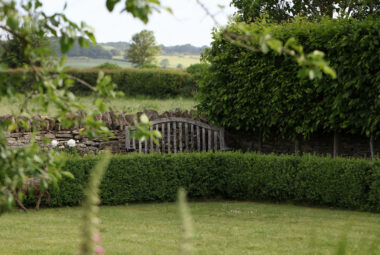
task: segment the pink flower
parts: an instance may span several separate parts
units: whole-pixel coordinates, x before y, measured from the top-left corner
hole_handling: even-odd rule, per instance
[[[104,254],[105,252],[104,248],[103,248],[100,246],[96,246],[95,249],[95,254]]]

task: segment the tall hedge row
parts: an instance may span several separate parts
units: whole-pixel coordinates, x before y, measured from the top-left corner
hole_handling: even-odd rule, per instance
[[[251,31],[256,32],[267,30],[274,37],[284,42],[293,37],[303,46],[306,53],[316,50],[324,51],[327,60],[337,73],[337,80],[326,76],[319,80],[300,79],[296,76],[300,68],[292,58],[277,55],[273,53],[264,54],[245,49],[229,42],[219,32],[215,33],[211,49],[207,50],[204,57],[211,64],[199,87],[200,110],[207,114],[214,122],[231,128],[259,132],[268,136],[277,135],[283,138],[292,139],[298,136],[307,136],[319,132],[339,132],[380,136],[380,19],[370,19],[359,21],[347,20],[324,20],[318,23],[308,22],[304,20],[281,24],[251,25]],[[239,33],[239,27],[232,24],[229,30]]]
[[[158,154],[146,155],[133,154],[113,157],[101,185],[101,194],[102,204],[109,205],[120,205],[132,202],[171,201],[176,200],[176,193],[179,187],[185,187],[191,199],[221,199],[304,203],[312,205],[367,210],[380,212],[380,161],[371,162],[359,159],[335,159],[312,156],[289,156],[263,155],[251,153],[199,153],[168,155],[163,156]],[[59,190],[50,190],[52,198],[49,206],[72,206],[79,205],[83,199],[83,190],[87,182],[88,175],[98,159],[93,156],[83,158],[71,159],[66,162],[65,169],[73,173],[76,179],[64,179],[59,186]],[[28,197],[29,204],[34,203],[35,198]]]
[[[68,74],[85,81],[90,84],[95,85],[97,80],[99,71],[103,71],[106,75],[110,75],[114,83],[118,84],[118,90],[123,92],[127,96],[143,95],[157,98],[181,96],[186,97],[192,97],[196,88],[196,84],[189,73],[183,71],[177,70],[147,69],[138,69],[129,68],[125,69],[69,69]],[[22,71],[18,70],[14,70],[10,71],[4,71],[0,73],[0,91],[6,91],[11,76],[23,77]],[[24,79],[15,88],[20,92],[30,91],[32,83],[28,73],[26,74]],[[88,88],[76,82],[70,90],[78,94],[86,94],[90,92]]]

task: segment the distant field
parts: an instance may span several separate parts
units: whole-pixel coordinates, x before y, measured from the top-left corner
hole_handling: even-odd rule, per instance
[[[172,68],[176,68],[178,64],[183,64],[181,65],[185,68],[193,64],[196,64],[200,62],[200,56],[198,55],[182,55],[176,56],[162,55],[164,56],[159,56],[158,55],[157,60],[158,65],[162,59],[168,59],[170,64],[169,67]]]
[[[130,63],[117,60],[103,59],[97,59],[81,57],[69,57],[67,61],[67,66],[69,66],[75,68],[89,68],[96,67],[106,62],[108,62],[119,65],[119,66],[124,68],[128,67],[132,67],[132,65]]]
[[[97,59],[82,57],[69,57],[66,65],[75,68],[89,68],[96,67],[106,62],[108,62],[119,65],[119,66],[124,68],[133,66],[129,63],[121,60],[124,58],[121,56],[115,56],[113,60],[107,59]],[[169,60],[169,68],[176,68],[181,63],[184,69],[193,64],[196,64],[200,62],[200,55],[179,55],[177,56],[163,55],[161,56],[157,56],[156,60],[156,64],[159,65],[160,61],[165,58]]]
[[[152,99],[141,97],[136,97],[134,98],[128,97],[114,99],[107,105],[113,106],[115,110],[120,111],[124,111],[127,113],[132,114],[136,113],[145,109],[150,109],[158,111],[160,113],[178,108],[182,110],[190,110],[194,108],[196,104],[196,100],[189,98],[158,99]],[[15,99],[9,99],[5,98],[0,101],[0,116],[16,112],[20,105],[20,101]],[[81,102],[86,108],[90,110],[94,105],[92,97],[79,97],[79,102]],[[56,112],[56,110],[54,107],[50,107],[48,113],[38,112],[42,115],[46,115],[50,116]],[[31,107],[34,105],[32,103]]]

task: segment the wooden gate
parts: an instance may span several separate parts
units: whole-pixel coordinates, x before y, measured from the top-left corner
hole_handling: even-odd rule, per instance
[[[164,118],[152,121],[152,125],[151,130],[156,130],[160,131],[162,135],[162,139],[158,139],[160,145],[158,146],[154,143],[152,139],[143,141],[139,141],[135,138],[131,137],[131,131],[133,134],[133,128],[127,126],[125,130],[126,134],[126,148],[127,152],[136,151],[140,153],[149,153],[156,152],[164,154],[165,153],[176,153],[198,151],[208,151],[227,150],[224,138],[224,129],[201,122],[196,120],[184,118],[171,117],[169,118]]]

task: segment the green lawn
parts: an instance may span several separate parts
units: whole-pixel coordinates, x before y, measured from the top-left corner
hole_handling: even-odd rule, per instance
[[[160,113],[167,111],[173,110],[177,108],[184,110],[189,110],[194,108],[196,104],[195,100],[191,98],[183,98],[161,99],[151,99],[143,97],[123,97],[121,98],[113,99],[109,104],[119,111],[124,111],[128,113],[132,114],[136,113],[145,109],[152,109],[157,111]],[[10,114],[18,110],[20,105],[20,100],[3,98],[0,102],[0,115]],[[87,109],[91,109],[94,105],[92,97],[79,97],[79,101],[85,105]],[[56,112],[56,108],[51,107],[46,115],[50,116]]]
[[[233,255],[248,254],[335,254],[340,244],[345,243],[346,253],[338,254],[380,254],[380,215],[360,212],[281,205],[241,202],[205,202],[201,203],[189,203],[194,222],[195,236],[194,245],[199,255],[214,255],[225,254]],[[159,204],[149,204],[131,205],[116,207],[102,207],[100,211],[102,244],[106,250],[106,254],[160,254],[165,255],[178,254],[181,229],[177,206],[169,202]],[[60,209],[45,209],[38,212],[30,212],[26,214],[20,211],[9,213],[0,217],[0,254],[4,255],[13,254],[36,254],[40,255],[49,254],[75,254],[79,243],[78,236],[78,230],[80,223],[80,208],[64,208]]]

